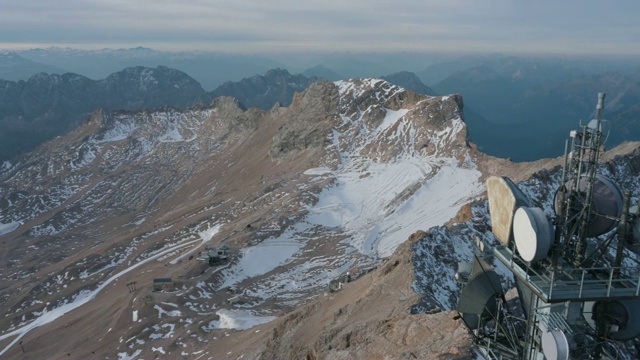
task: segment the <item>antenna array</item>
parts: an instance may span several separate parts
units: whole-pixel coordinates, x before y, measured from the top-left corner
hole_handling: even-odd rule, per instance
[[[615,358],[611,341],[626,341],[640,336],[640,267],[623,267],[625,256],[640,249],[640,216],[636,207],[630,207],[630,192],[623,193],[613,181],[597,173],[600,154],[604,151],[602,127],[605,93],[598,93],[597,118],[570,133],[570,139],[565,142],[565,159],[560,183],[553,200],[555,217],[549,220],[542,209],[535,207],[522,191],[509,178],[493,176],[486,180],[493,233],[500,243],[489,250],[513,275],[521,308],[516,312],[508,304],[496,273],[486,260],[477,256],[470,273],[458,278],[465,279],[457,308],[466,324],[473,332],[476,345],[487,358],[495,359],[550,360],[576,358]]]

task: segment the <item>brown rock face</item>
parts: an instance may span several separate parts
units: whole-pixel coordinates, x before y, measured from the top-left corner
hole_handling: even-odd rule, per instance
[[[338,90],[336,86],[331,83],[315,83],[310,86],[304,94],[296,94],[291,105],[283,114],[284,123],[278,129],[273,139],[273,144],[270,151],[272,157],[279,160],[294,156],[300,151],[308,149],[317,150],[324,146],[334,122],[337,117]]]
[[[376,270],[351,283],[346,284],[342,291],[321,298],[289,315],[275,327],[261,354],[260,359],[430,359],[472,359],[469,351],[470,339],[467,329],[461,321],[453,319],[457,313],[449,311],[432,314],[409,314],[409,308],[416,302],[417,296],[412,290],[413,270],[411,244],[424,236],[424,232],[420,231],[415,234]]]

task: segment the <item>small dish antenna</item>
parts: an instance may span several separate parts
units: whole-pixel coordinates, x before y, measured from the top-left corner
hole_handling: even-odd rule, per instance
[[[513,233],[517,249],[523,259],[529,262],[542,260],[547,257],[554,237],[552,224],[547,218],[542,209],[535,207],[521,207],[516,210],[513,222]]]
[[[478,329],[484,321],[487,321],[496,317],[497,305],[496,299],[503,293],[501,284],[497,274],[485,263],[476,257],[474,263],[470,279],[462,290],[456,310],[462,314],[462,318],[466,325],[471,329]]]
[[[541,339],[543,352],[547,360],[569,360],[569,342],[567,337],[564,332],[558,329],[553,329],[548,331],[543,334]]]

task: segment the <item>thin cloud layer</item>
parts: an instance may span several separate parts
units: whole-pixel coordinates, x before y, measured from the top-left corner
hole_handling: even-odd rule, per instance
[[[185,48],[248,53],[355,51],[389,52],[394,51],[462,51],[552,53],[593,53],[640,54],[640,26],[636,20],[640,7],[640,2],[626,0],[611,2],[574,0],[561,2],[544,0],[535,2],[498,0],[466,1],[442,1],[406,0],[395,2],[372,0],[337,1],[327,0],[294,1],[290,0],[261,1],[201,0],[174,1],[70,0],[59,2],[40,0],[22,1],[0,0],[0,45],[7,47],[23,47],[27,44],[54,46],[74,44],[78,46],[97,47],[114,45],[131,46],[146,45],[169,50]]]

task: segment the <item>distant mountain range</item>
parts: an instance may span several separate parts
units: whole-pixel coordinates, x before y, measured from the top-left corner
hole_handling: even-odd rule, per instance
[[[614,73],[594,74],[578,74],[574,71],[530,63],[520,63],[521,67],[509,66],[494,68],[487,66],[474,67],[451,75],[434,86],[438,93],[462,93],[468,110],[473,109],[465,113],[472,138],[487,153],[498,156],[509,156],[519,161],[558,156],[562,154],[562,139],[581,119],[587,122],[594,117],[598,91],[607,93],[603,116],[610,121],[607,146],[615,146],[623,141],[640,139],[640,75]]]
[[[404,71],[384,76],[381,76],[381,78],[391,83],[424,95],[434,96],[438,95],[434,90],[424,84],[415,73]]]
[[[33,76],[26,81],[14,81],[0,80],[0,160],[5,160],[34,147],[44,141],[73,129],[79,125],[90,113],[99,108],[129,110],[169,106],[181,108],[209,102],[209,96],[196,81],[181,71],[161,66],[153,69],[142,67],[129,68],[113,74],[103,80],[95,81],[80,75],[69,73],[61,75],[40,73]]]
[[[0,160],[6,160],[31,149],[45,141],[74,129],[95,110],[99,108],[110,110],[130,110],[153,109],[165,107],[185,108],[200,105],[209,105],[213,99],[222,96],[229,96],[238,99],[240,107],[270,109],[277,103],[283,106],[289,106],[295,92],[301,92],[318,79],[289,74],[286,70],[276,69],[267,71],[265,75],[255,75],[237,82],[226,82],[212,92],[206,92],[198,82],[183,72],[162,66],[149,68],[139,66],[125,69],[110,75],[103,80],[96,81],[77,74],[67,73],[62,75],[39,73],[24,81],[12,81],[0,80]]]
[[[301,74],[307,77],[315,77],[323,80],[332,81],[340,80],[345,78],[345,77],[332,70],[321,65],[318,65],[307,69]]]
[[[64,73],[67,68],[87,79],[106,79],[112,73],[134,65],[149,66],[166,65],[189,74],[189,81],[200,82],[202,87],[194,85],[190,91],[169,90],[173,83],[167,83],[161,91],[179,97],[176,101],[154,94],[143,95],[137,88],[128,92],[129,83],[111,92],[101,93],[87,82],[87,87],[72,99],[59,102],[42,98],[48,90],[29,90],[20,106],[14,101],[0,108],[0,124],[10,112],[16,122],[14,107],[29,106],[20,122],[33,122],[33,114],[47,115],[47,119],[64,116],[64,123],[75,123],[97,107],[133,109],[204,104],[219,96],[231,96],[237,98],[242,107],[269,109],[276,103],[287,106],[295,92],[303,91],[311,82],[362,77],[379,77],[413,91],[431,96],[458,93],[464,97],[465,117],[472,140],[486,153],[522,161],[562,155],[561,140],[580,119],[588,120],[593,114],[597,92],[607,92],[604,115],[613,125],[606,145],[613,146],[623,141],[639,139],[640,96],[638,92],[640,77],[640,63],[635,59],[576,59],[519,57],[499,55],[464,56],[456,59],[416,54],[338,54],[314,57],[297,61],[299,75],[292,75],[283,63],[288,59],[272,60],[264,57],[197,52],[170,53],[140,47],[131,49],[80,50],[57,48],[29,50],[0,54],[0,79],[4,76],[6,80],[30,82],[28,74],[37,72]],[[0,129],[0,160],[7,148],[15,154],[55,135],[34,132],[25,140],[22,127],[11,125]],[[60,91],[60,99],[77,90]],[[57,134],[66,130],[67,126],[56,127]],[[422,66],[422,70],[411,72],[398,70],[418,69]],[[95,96],[107,96],[98,102]],[[87,94],[93,94],[91,99],[85,101]]]
[[[198,81],[204,89],[211,91],[224,82],[232,80],[236,81],[257,73],[263,73],[270,69],[284,67],[284,65],[267,57],[239,55],[205,52],[165,52],[142,47],[127,49],[113,49],[83,50],[64,48],[33,49],[16,52],[22,57],[32,61],[47,64],[67,71],[54,73],[72,72],[80,74],[95,80],[104,79],[112,73],[119,71],[124,68],[139,66],[151,67],[164,66],[177,69],[187,73]]]
[[[255,75],[237,82],[226,82],[210,93],[213,98],[221,96],[230,96],[236,98],[245,108],[252,108],[269,109],[277,103],[283,106],[289,106],[295,92],[302,92],[312,83],[319,80],[315,77],[307,77],[303,75],[291,75],[287,70],[279,69],[274,69],[266,72],[264,76],[260,75]]]
[[[33,75],[42,72],[52,74],[61,74],[69,71],[67,71],[58,67],[32,61],[21,56],[14,52],[7,53],[0,53],[0,79],[15,81],[27,79]]]

